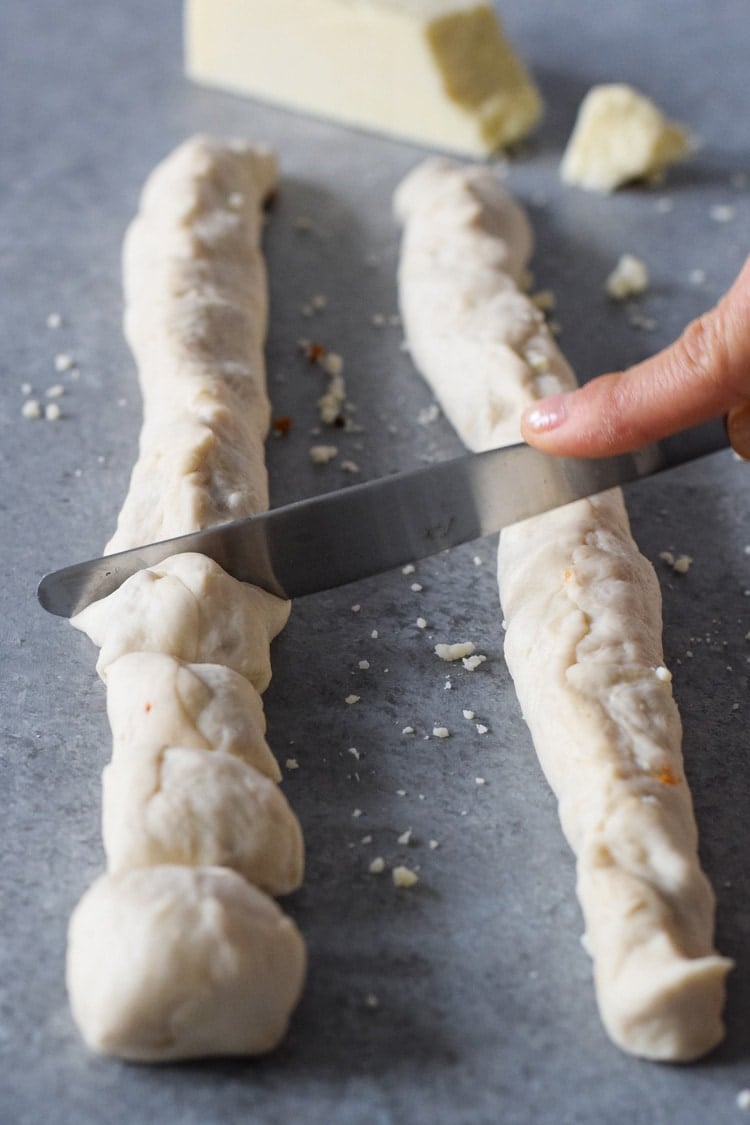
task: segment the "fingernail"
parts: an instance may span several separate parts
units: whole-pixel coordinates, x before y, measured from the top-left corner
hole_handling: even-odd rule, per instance
[[[564,395],[557,395],[543,400],[524,411],[523,420],[526,426],[535,432],[540,433],[557,428],[566,421],[568,415]]]
[[[745,460],[750,460],[750,404],[744,404],[731,408],[727,417],[727,430],[731,446],[738,455]]]

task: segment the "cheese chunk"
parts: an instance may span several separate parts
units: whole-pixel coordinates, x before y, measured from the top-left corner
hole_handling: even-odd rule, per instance
[[[667,166],[689,154],[691,146],[687,132],[682,126],[668,120],[652,101],[629,86],[622,84],[610,84],[592,87],[580,107],[575,126],[564,154],[561,166],[561,176],[564,181],[587,189],[608,192],[634,180],[659,178]]]
[[[525,137],[541,114],[541,98],[505,37],[491,5],[475,0],[272,0],[185,0],[185,43],[186,73],[195,80],[364,128],[383,132],[429,146],[482,156]]]

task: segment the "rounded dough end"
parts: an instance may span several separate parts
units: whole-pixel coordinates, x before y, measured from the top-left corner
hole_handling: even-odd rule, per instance
[[[601,1016],[607,1032],[615,1043],[629,1053],[655,1061],[689,1062],[704,1056],[720,1043],[725,1033],[721,1016],[725,995],[724,979],[733,965],[730,960],[714,955],[694,959],[674,958],[671,964],[649,967],[635,957],[631,972],[623,971],[616,986],[599,992]]]
[[[255,1055],[270,1051],[281,1041],[302,989],[306,965],[305,946],[296,926],[268,897],[228,869],[163,866],[101,876],[84,895],[71,917],[68,936],[67,983],[74,1018],[88,1046],[94,1051],[132,1061],[154,1062],[222,1055]]]

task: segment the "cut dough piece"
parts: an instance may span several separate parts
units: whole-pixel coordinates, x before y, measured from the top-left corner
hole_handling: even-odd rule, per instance
[[[395,212],[405,227],[399,271],[399,298],[412,359],[431,384],[446,415],[471,449],[483,450],[520,440],[517,421],[522,408],[530,400],[574,387],[574,375],[559,351],[540,311],[517,287],[531,251],[531,231],[524,212],[486,168],[460,168],[444,160],[430,160],[419,166],[400,186],[395,197]]]
[[[110,870],[171,864],[231,867],[253,884],[274,895],[289,893],[300,885],[303,872],[303,849],[300,825],[276,784],[240,759],[220,751],[172,747],[130,757],[121,754],[106,767],[103,774],[103,837]]]
[[[652,101],[629,86],[622,84],[610,84],[593,87],[584,98],[561,164],[562,180],[590,190],[609,192],[624,184],[636,180],[659,178],[667,166],[689,155],[692,147],[687,132],[682,126],[668,120]]]
[[[480,156],[521,139],[535,126],[541,113],[541,99],[503,33],[493,7],[482,0],[272,0],[187,0],[185,8],[186,70],[192,79],[361,127],[385,132],[429,146]]]
[[[290,604],[259,589],[232,578],[217,564],[201,554],[187,553],[173,556],[156,566],[136,573],[109,596],[94,603],[72,618],[72,624],[87,634],[101,649],[96,669],[104,680],[109,665],[127,653],[140,652],[165,653],[187,662],[223,664],[244,676],[262,693],[271,679],[269,643],[284,626],[289,616]]]
[[[657,1060],[689,1060],[709,1051],[721,1038],[724,979],[731,964],[713,950],[713,896],[697,857],[697,833],[681,758],[679,716],[662,666],[660,590],[652,568],[633,543],[621,494],[616,490],[531,519],[503,532],[499,560],[500,590],[506,624],[506,657],[543,769],[558,799],[563,829],[577,857],[578,893],[584,914],[600,1010],[607,1032],[623,1049]],[[530,326],[542,334],[547,364],[563,388],[572,385],[572,374],[515,284],[525,264],[517,249],[530,246],[527,224],[488,171],[430,162],[415,171],[397,192],[397,209],[405,221],[400,277],[400,303],[411,354],[467,445],[474,449],[520,440],[520,412],[542,392],[523,356]],[[494,334],[484,349],[483,381],[470,381],[480,336]],[[506,317],[495,316],[497,299],[508,300]]]
[[[265,739],[265,718],[259,693],[244,677],[227,667],[215,664],[187,664],[169,655],[155,652],[134,652],[122,657],[107,667],[107,712],[113,736],[113,759],[148,754],[173,746],[220,751],[237,756],[277,783],[281,778],[281,771]]]
[[[305,946],[294,923],[282,914],[273,901],[228,869],[164,866],[103,876],[85,893],[70,921],[67,960],[67,984],[73,1013],[88,1045],[94,1050],[133,1061],[156,1062],[216,1055],[259,1054],[273,1049],[283,1037],[291,1011],[299,998],[305,973]]]
[[[140,451],[116,533],[107,546],[108,553],[167,538],[265,510],[268,500],[263,444],[270,422],[263,353],[268,305],[265,269],[260,249],[261,207],[276,188],[276,161],[272,154],[239,141],[223,142],[196,136],[176,149],[150,176],[142,193],[139,213],[128,229],[123,254],[126,336],[136,359],[145,409]]]

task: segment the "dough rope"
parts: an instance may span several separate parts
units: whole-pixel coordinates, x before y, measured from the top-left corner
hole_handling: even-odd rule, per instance
[[[269,897],[298,888],[304,869],[300,826],[278,786],[281,772],[266,742],[261,694],[271,679],[269,644],[288,619],[290,604],[232,578],[202,554],[180,554],[135,575],[108,597],[86,608],[72,622],[100,647],[97,670],[105,682],[114,753],[103,775],[102,825],[108,870],[85,894],[70,919],[67,974],[72,1010],[86,1042],[95,1050],[136,1061],[161,1061],[217,1054],[258,1054],[279,1043],[301,991],[306,959],[302,936]],[[124,244],[125,328],[137,364],[144,405],[140,450],[109,552],[250,515],[268,506],[263,447],[270,420],[263,355],[267,315],[266,278],[259,246],[263,205],[275,187],[276,167],[272,154],[234,141],[222,142],[196,137],[182,145],[151,173]]]
[[[697,856],[697,832],[681,755],[681,725],[662,654],[660,590],[653,569],[633,541],[621,492],[617,489],[512,526],[502,533],[498,575],[506,626],[505,654],[542,768],[558,800],[562,828],[577,858],[577,891],[586,923],[586,947],[592,958],[599,1009],[608,1034],[624,1050],[653,1059],[684,1061],[703,1055],[721,1040],[724,979],[732,963],[714,953],[713,942],[714,898]],[[519,289],[532,243],[527,217],[488,170],[429,160],[407,177],[396,193],[395,206],[404,228],[399,280],[401,310],[411,354],[467,446],[479,450],[520,440],[520,411],[537,397],[574,386],[574,379],[536,307]]]

